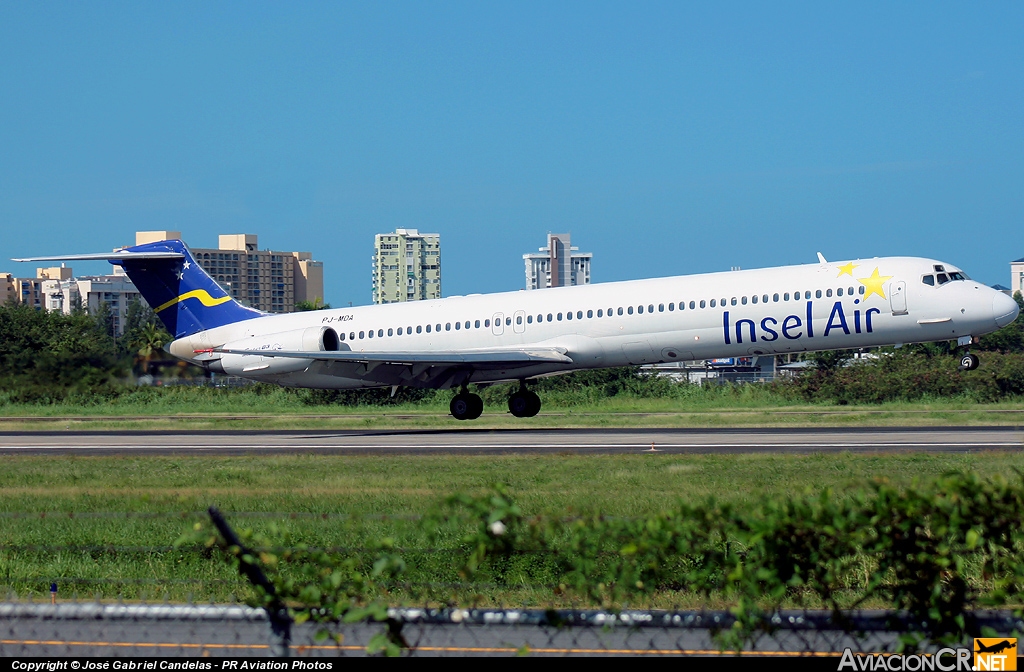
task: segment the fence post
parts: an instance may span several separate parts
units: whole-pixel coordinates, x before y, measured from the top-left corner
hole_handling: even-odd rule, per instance
[[[250,583],[263,589],[270,598],[269,602],[264,608],[268,616],[272,636],[270,644],[271,655],[277,657],[289,657],[290,647],[290,632],[292,621],[287,609],[277,594],[275,589],[258,564],[246,561],[246,556],[254,557],[251,550],[244,546],[237,535],[227,522],[217,507],[211,506],[208,510],[211,520],[229,547],[234,546],[238,548],[239,572],[248,579]]]

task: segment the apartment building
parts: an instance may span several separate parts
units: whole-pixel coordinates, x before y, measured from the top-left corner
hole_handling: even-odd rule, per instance
[[[441,298],[440,239],[437,233],[419,233],[417,229],[397,229],[392,233],[375,235],[375,250],[372,262],[372,300],[377,304]]]
[[[253,234],[229,234],[219,236],[217,248],[190,247],[190,251],[206,272],[234,298],[244,304],[269,313],[294,313],[296,303],[324,298],[323,273],[322,261],[314,261],[310,252],[259,250],[257,236]],[[148,231],[136,233],[136,245],[171,239],[182,239],[179,231]]]
[[[525,286],[527,290],[555,287],[572,286],[590,284],[591,280],[590,272],[592,253],[579,253],[577,247],[572,247],[570,234],[566,233],[553,234],[549,233],[547,237],[547,246],[534,253],[524,254],[525,270]]]

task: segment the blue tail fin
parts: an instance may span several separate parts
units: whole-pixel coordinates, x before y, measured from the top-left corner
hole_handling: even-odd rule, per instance
[[[110,259],[111,263],[120,264],[169,331],[177,339],[205,330],[241,321],[263,316],[261,312],[241,305],[233,299],[197,263],[185,244],[179,240],[167,240],[126,248],[126,253],[171,252],[183,255],[178,258],[136,258]]]

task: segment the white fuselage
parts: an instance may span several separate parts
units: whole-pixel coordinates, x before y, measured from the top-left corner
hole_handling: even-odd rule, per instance
[[[213,329],[174,342],[170,352],[183,359],[198,360],[197,351],[263,335],[323,326],[333,328],[342,339],[342,349],[368,353],[467,352],[529,346],[559,348],[572,360],[572,364],[542,363],[513,371],[480,371],[472,374],[471,383],[518,379],[577,369],[725,357],[854,348],[906,343],[951,340],[992,332],[1016,317],[1016,304],[1003,294],[972,280],[938,281],[960,272],[944,262],[920,258],[892,257],[837,263],[825,263],[482,295],[267,316]],[[249,377],[300,387],[337,388],[378,387],[391,381],[360,376],[355,368],[341,376],[324,362],[311,362],[300,371],[253,371]]]

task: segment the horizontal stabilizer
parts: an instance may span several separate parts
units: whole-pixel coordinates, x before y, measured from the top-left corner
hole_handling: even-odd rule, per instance
[[[11,261],[20,262],[66,261],[107,261],[118,265],[121,261],[134,260],[159,259],[184,259],[184,253],[168,251],[129,252],[122,250],[104,253],[48,256],[24,258],[15,258]]]
[[[572,359],[568,357],[562,349],[550,348],[530,348],[517,350],[469,351],[403,352],[388,352],[320,351],[247,350],[214,348],[212,352],[224,354],[305,359],[322,361],[408,365],[418,364],[445,365],[471,364],[475,365],[518,364],[531,362],[544,363],[572,363]]]

